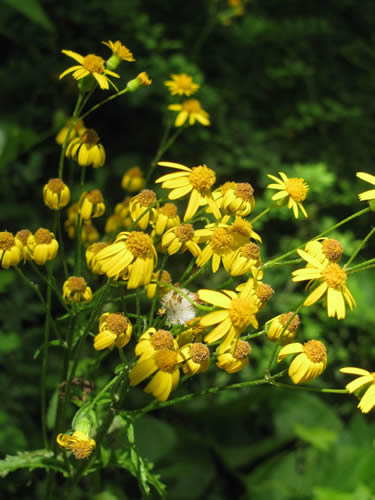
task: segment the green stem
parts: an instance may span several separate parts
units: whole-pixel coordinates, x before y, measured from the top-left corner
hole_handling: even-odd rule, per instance
[[[314,238],[314,240],[322,237],[341,226],[354,219],[355,218],[360,216],[370,211],[370,207],[368,207],[359,211],[344,219],[338,223],[332,226],[328,229],[324,231]],[[307,242],[304,242],[295,248],[276,258],[267,262],[259,268],[264,269],[272,267],[276,263],[282,260],[296,252],[299,249],[305,246]]]
[[[41,420],[43,440],[45,449],[48,449],[47,426],[46,420],[47,400],[47,390],[46,386],[48,358],[50,325],[52,288],[49,285],[47,289],[46,308],[46,315],[44,327],[44,334],[42,356],[41,379]],[[52,262],[47,262],[48,281],[51,282],[52,272]]]
[[[40,277],[40,279],[46,283],[47,287],[54,291],[55,294],[63,308],[68,312],[70,312],[69,308],[67,306],[64,302],[61,294],[57,287],[53,281],[53,276],[49,277],[47,273],[47,278],[43,275],[37,266],[33,261],[30,261],[31,266],[39,277]]]
[[[271,384],[272,385],[283,388],[294,390],[299,390],[313,392],[327,393],[342,394],[348,394],[348,391],[345,389],[337,389],[323,388],[311,387],[303,385],[294,385],[285,383],[275,382],[272,381]]]
[[[195,279],[201,274],[206,271],[209,264],[209,262],[208,262],[196,272],[192,274],[190,274],[189,278],[184,282],[180,285],[186,287],[187,285]]]
[[[64,243],[61,224],[61,212],[58,212],[58,217],[57,234],[59,243],[60,255],[63,265],[65,278],[67,279],[69,276],[68,272],[67,261],[65,256]]]
[[[375,231],[375,227],[374,226],[371,230],[362,241],[359,246],[355,251],[350,258],[346,263],[344,267],[346,268],[349,267],[350,264],[355,258],[366,243]]]
[[[128,88],[126,88],[121,91],[120,91],[116,94],[114,94],[100,102],[91,107],[89,110],[79,117],[79,118],[83,120],[84,119],[90,114],[98,109],[105,104],[128,92]]]
[[[253,219],[249,222],[253,225],[254,225],[254,222],[258,220],[265,215],[273,208],[274,208],[274,205],[271,206],[265,209],[258,215]]]
[[[214,308],[213,306],[204,306],[200,304],[199,304],[189,297],[184,291],[177,287],[169,283],[167,283],[161,282],[162,285],[170,288],[176,292],[187,300],[195,307],[200,310],[205,311],[212,312]]]
[[[360,272],[366,271],[375,267],[375,263],[371,264],[365,263],[366,264],[356,266],[346,271],[348,275],[354,274]],[[371,259],[372,262],[375,259]]]
[[[148,327],[151,327],[153,318],[156,308],[157,301],[159,297],[159,286],[162,285],[162,281],[158,281],[157,280],[155,293],[152,300],[151,308],[149,318],[149,322]],[[158,272],[159,279],[161,279],[163,271],[165,268],[168,258],[168,254],[165,254],[162,261],[161,266]]]

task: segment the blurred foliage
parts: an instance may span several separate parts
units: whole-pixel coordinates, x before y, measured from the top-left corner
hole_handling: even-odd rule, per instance
[[[0,70],[2,111],[0,121],[1,210],[4,229],[12,231],[51,225],[49,212],[42,204],[41,185],[56,175],[59,151],[53,137],[71,111],[75,96],[73,79],[57,80],[69,61],[59,51],[67,49],[82,53],[108,54],[101,40],[121,40],[134,52],[136,63],[119,71],[129,79],[146,70],[154,81],[151,87],[110,104],[91,117],[88,124],[98,130],[107,151],[108,164],[95,175],[95,186],[103,189],[109,211],[123,196],[119,183],[124,170],[136,164],[146,169],[158,148],[170,98],[163,83],[170,74],[185,71],[202,85],[198,98],[211,117],[211,128],[195,126],[187,130],[164,159],[192,165],[206,163],[217,172],[219,182],[231,179],[252,182],[256,195],[264,191],[268,174],[284,170],[286,174],[304,177],[310,186],[307,222],[293,221],[286,207],[265,217],[256,228],[264,236],[263,259],[288,250],[362,207],[356,195],[364,186],[354,178],[357,170],[373,173],[374,158],[375,4],[369,0],[319,0],[309,3],[292,0],[252,0],[245,3],[245,14],[222,23],[229,8],[224,0],[169,2],[153,0],[93,0],[89,2],[37,0],[0,2],[0,33],[2,45],[7,46]],[[134,430],[142,456],[155,464],[155,470],[167,487],[169,498],[218,500],[222,499],[335,500],[367,500],[375,495],[373,468],[375,435],[370,416],[358,415],[353,397],[314,394],[264,387],[210,396],[155,412],[139,422]],[[2,329],[0,337],[0,362],[7,370],[1,372],[0,450],[9,455],[40,448],[39,369],[33,357],[42,343],[43,311],[30,290],[22,286],[12,271],[0,271]],[[353,365],[372,370],[375,357],[374,339],[373,280],[371,272],[350,277],[349,286],[360,307],[341,322],[329,318],[319,305],[303,312],[301,338],[323,338],[328,345],[329,369],[316,386],[343,387],[347,381],[338,371],[339,366]],[[96,485],[103,492],[93,495],[94,485],[87,480],[79,497],[103,500],[140,498],[135,479],[109,465]],[[296,307],[303,287],[290,281],[290,267],[264,276],[277,292],[263,319]],[[1,487],[7,497],[40,498],[42,475],[35,471],[31,485],[26,474],[9,474]],[[369,230],[370,215],[332,235],[343,243],[348,258]],[[229,383],[228,374],[211,371],[206,378],[187,382],[192,390]],[[258,355],[255,340],[251,366],[230,380],[248,380],[264,372],[264,360]],[[129,402],[136,407],[149,398],[141,393]],[[362,255],[373,256],[374,245],[370,242]],[[50,364],[62,364],[51,348]],[[267,201],[257,201],[256,213],[267,207]],[[48,382],[52,398],[57,379]]]

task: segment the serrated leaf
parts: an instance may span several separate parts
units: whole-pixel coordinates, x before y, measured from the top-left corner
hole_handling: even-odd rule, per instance
[[[53,456],[53,452],[45,449],[41,449],[39,450],[21,452],[16,455],[7,455],[4,460],[0,460],[0,477],[4,478],[11,472],[25,467],[31,471],[37,468],[52,469],[65,473],[65,469],[55,460],[50,460]]]

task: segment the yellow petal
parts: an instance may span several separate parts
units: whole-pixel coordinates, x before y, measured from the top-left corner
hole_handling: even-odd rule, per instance
[[[222,308],[227,309],[229,308],[231,304],[231,300],[222,293],[220,292],[206,289],[202,289],[198,291],[198,295],[201,300]]]

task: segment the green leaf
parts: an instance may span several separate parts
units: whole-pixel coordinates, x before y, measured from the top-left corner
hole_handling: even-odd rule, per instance
[[[137,446],[142,456],[145,456],[152,461],[156,461],[163,457],[167,456],[175,445],[177,438],[175,429],[166,423],[151,416],[146,416],[135,423],[134,428],[136,438]]]
[[[7,455],[5,459],[0,461],[0,477],[6,477],[6,475],[18,469],[25,468],[29,469],[31,471],[37,468],[52,469],[65,473],[65,469],[55,460],[50,460],[53,456],[53,452],[45,449],[42,449],[29,452],[21,452],[14,456]]]
[[[336,440],[338,436],[337,432],[327,428],[323,427],[306,427],[301,424],[297,423],[294,426],[294,430],[299,438],[308,443],[319,449],[324,450],[328,450],[331,446]]]
[[[55,31],[55,27],[38,1],[39,0],[4,0],[9,6],[16,10],[23,15],[36,24],[38,24],[44,28],[49,31]]]
[[[3,354],[8,354],[15,351],[20,348],[21,344],[21,340],[19,335],[17,333],[11,332],[4,332],[0,331],[0,353]]]

